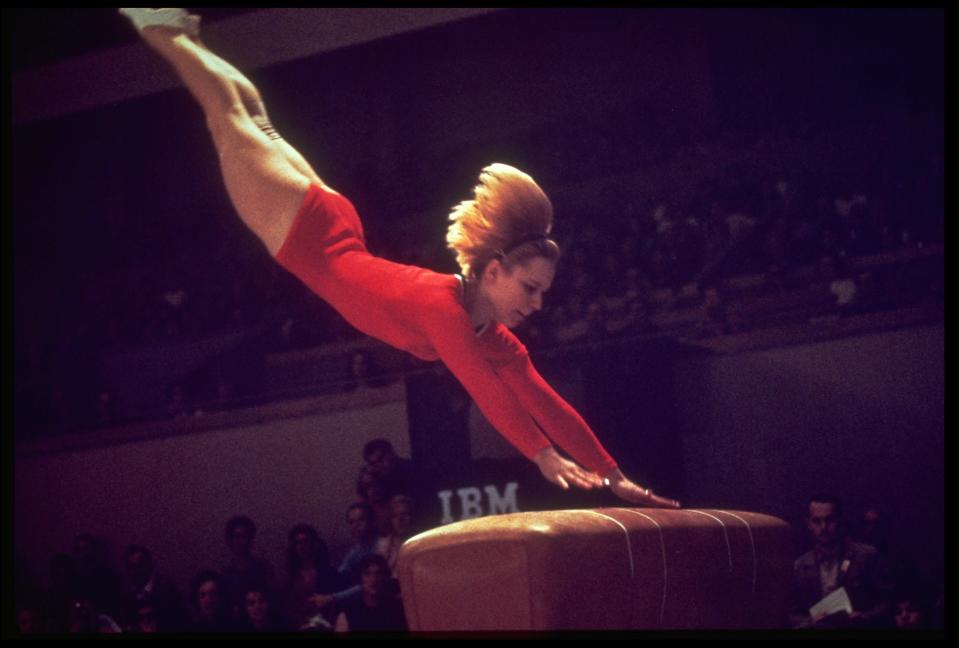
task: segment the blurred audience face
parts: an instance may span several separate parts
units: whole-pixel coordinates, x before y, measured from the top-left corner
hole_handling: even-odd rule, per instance
[[[403,500],[391,502],[391,523],[393,530],[395,536],[403,538],[409,536],[412,518],[412,510],[410,504]]]
[[[266,623],[269,612],[269,605],[265,596],[262,592],[254,591],[248,591],[245,597],[244,603],[247,616],[255,626],[260,627]]]
[[[197,590],[197,600],[200,613],[204,618],[211,618],[216,616],[219,607],[220,597],[219,587],[216,582],[211,579],[200,584]]]
[[[385,590],[388,575],[383,569],[381,565],[373,563],[366,567],[361,574],[361,584],[364,596],[377,598],[381,596]]]
[[[250,556],[252,549],[252,538],[248,528],[241,526],[236,526],[231,531],[227,541],[230,550],[235,556],[245,558]]]
[[[368,538],[372,530],[372,522],[367,511],[362,508],[354,508],[348,511],[347,517],[347,521],[354,539],[358,541],[364,540]]]
[[[367,456],[366,460],[373,472],[379,475],[389,475],[393,469],[395,461],[395,455],[392,451],[381,449],[376,449]]]
[[[834,546],[839,539],[839,525],[840,521],[833,504],[813,501],[809,505],[807,527],[818,546],[825,548]]]
[[[880,511],[874,508],[869,508],[863,513],[862,520],[861,539],[868,544],[881,548],[884,532],[882,517]]]
[[[136,617],[137,628],[143,633],[157,633],[159,630],[158,626],[157,611],[153,605],[144,605],[137,610]]]
[[[921,610],[912,601],[907,600],[897,603],[894,618],[897,629],[918,629],[923,627],[923,616]]]
[[[144,554],[140,552],[134,552],[127,557],[126,562],[126,569],[129,583],[137,587],[142,587],[146,585],[151,578],[153,570],[151,560]]]
[[[18,610],[17,621],[20,634],[34,634],[43,632],[42,618],[39,609],[30,607]]]
[[[371,466],[367,465],[361,471],[359,479],[359,493],[362,499],[370,503],[382,503],[389,495],[382,478],[379,474],[374,472]]]
[[[380,504],[386,501],[389,494],[384,484],[379,478],[374,478],[368,485],[366,491],[368,502]]]
[[[296,533],[293,539],[293,547],[296,554],[301,563],[311,563],[315,560],[316,554],[314,544],[310,535],[306,532]]]

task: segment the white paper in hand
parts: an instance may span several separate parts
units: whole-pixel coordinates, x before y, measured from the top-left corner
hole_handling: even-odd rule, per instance
[[[853,611],[852,605],[845,588],[841,587],[825,597],[809,609],[811,618],[815,620],[843,611],[850,615]]]

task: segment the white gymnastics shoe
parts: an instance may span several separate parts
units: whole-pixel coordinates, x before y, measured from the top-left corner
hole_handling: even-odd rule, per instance
[[[161,26],[179,30],[193,37],[199,36],[200,16],[194,15],[181,8],[162,8],[158,9],[146,8],[120,8],[119,13],[131,20],[138,31],[142,31],[143,28],[153,26]]]

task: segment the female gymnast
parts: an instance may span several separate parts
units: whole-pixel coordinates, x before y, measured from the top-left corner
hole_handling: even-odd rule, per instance
[[[321,180],[303,157],[273,129],[258,90],[241,72],[205,47],[199,39],[199,17],[180,9],[130,9],[119,10],[134,24],[143,40],[169,62],[203,110],[217,151],[227,192],[240,218],[259,237],[274,258],[362,332],[427,361],[442,360],[463,385],[492,425],[541,470],[545,478],[566,490],[571,485],[586,489],[607,486],[620,498],[640,506],[678,508],[680,503],[657,495],[626,478],[579,414],[545,382],[530,362],[526,349],[509,330],[541,308],[544,296],[552,284],[560,251],[550,236],[553,206],[530,176],[506,164],[493,164],[483,169],[472,200],[461,202],[451,213],[447,241],[463,271],[462,276],[442,274],[372,256],[366,249],[362,225],[351,203]],[[578,464],[557,454],[552,441],[565,450]]]

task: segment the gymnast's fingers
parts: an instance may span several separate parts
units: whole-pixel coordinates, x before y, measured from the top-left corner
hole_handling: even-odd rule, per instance
[[[674,508],[676,509],[681,508],[681,504],[676,500],[671,499],[662,497],[655,494],[651,492],[651,498],[654,504],[659,507],[664,508]]]
[[[574,473],[577,485],[585,489],[592,489],[598,485],[598,476],[593,480],[593,474],[588,472],[577,466]]]
[[[586,477],[594,487],[602,487],[606,485],[603,479],[600,475],[595,472],[589,471],[584,471]]]
[[[591,483],[586,479],[576,472],[570,471],[565,475],[569,482],[580,488],[587,489],[591,489],[592,487]]]
[[[675,509],[682,508],[678,501],[659,496],[651,491],[643,489],[646,501],[645,505],[658,508],[673,508]]]
[[[649,507],[664,508],[671,508],[675,509],[680,508],[680,504],[676,501],[658,496],[649,489],[640,487],[628,479],[625,479],[614,482],[611,486],[614,493],[623,499],[638,505]]]

